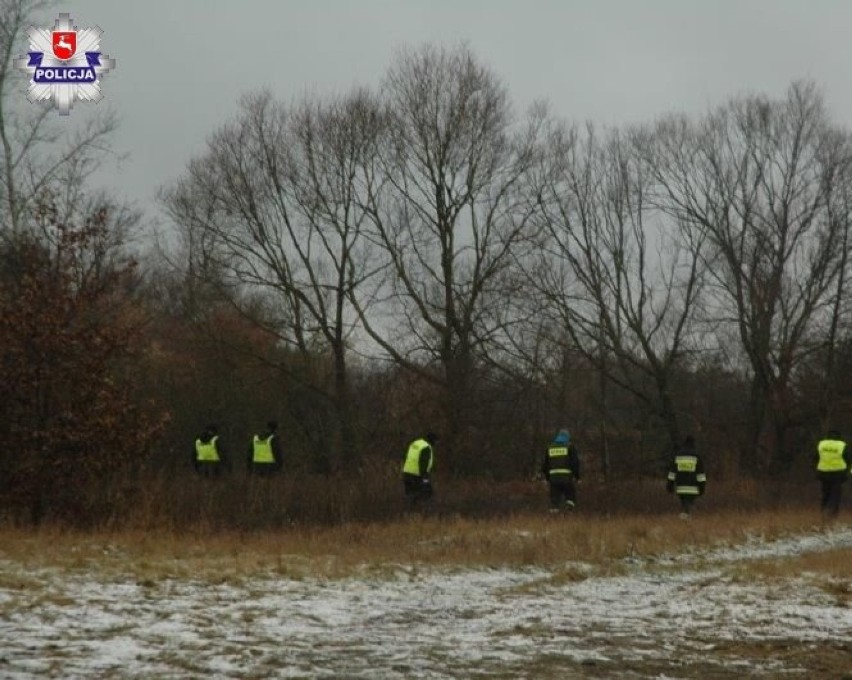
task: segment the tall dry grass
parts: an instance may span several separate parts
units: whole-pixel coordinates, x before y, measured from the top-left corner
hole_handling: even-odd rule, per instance
[[[201,479],[188,474],[157,474],[134,480],[113,495],[112,511],[95,523],[99,528],[183,531],[271,531],[297,526],[331,526],[354,523],[389,522],[400,518],[405,510],[402,488],[396,465],[378,465],[357,474],[330,476],[286,473],[272,478],[256,478],[236,473],[217,479]],[[430,510],[435,516],[481,519],[547,512],[547,485],[541,481],[496,482],[483,479],[444,479],[437,477],[435,499]],[[777,511],[787,509],[812,509],[817,506],[819,490],[815,480],[786,482],[743,478],[716,483],[711,480],[707,494],[698,500],[697,513]],[[678,514],[677,498],[666,493],[664,479],[645,478],[612,481],[584,480],[578,487],[579,508],[582,515],[593,517]]]
[[[547,567],[569,577],[579,562],[605,574],[621,568],[625,557],[648,557],[722,543],[735,544],[757,535],[767,538],[820,529],[818,517],[813,511],[790,510],[752,512],[730,511],[701,513],[688,522],[670,514],[599,516],[579,514],[553,517],[540,513],[522,513],[487,519],[467,518],[459,516],[403,518],[392,522],[348,522],[328,527],[293,526],[272,531],[212,531],[202,524],[191,530],[137,530],[83,532],[44,527],[35,531],[11,527],[0,529],[0,560],[9,560],[30,568],[55,567],[68,570],[96,569],[145,582],[173,578],[195,578],[211,582],[239,580],[255,576],[332,577],[434,567],[448,568]],[[819,563],[815,557],[810,566],[818,570],[833,570],[840,561]]]
[[[579,506],[574,516],[549,516],[546,484],[540,481],[436,480],[436,499],[427,516],[406,517],[397,466],[388,463],[352,476],[288,475],[263,480],[235,472],[219,479],[202,479],[186,474],[152,475],[122,482],[122,486],[107,489],[113,510],[85,529],[46,523],[37,528],[0,520],[0,558],[40,565],[48,562],[64,568],[102,568],[135,574],[141,579],[191,575],[207,579],[240,578],[257,573],[298,575],[350,573],[361,569],[415,568],[419,565],[482,567],[539,565],[550,566],[580,561],[611,570],[623,556],[650,556],[723,541],[738,542],[752,532],[770,536],[819,526],[818,485],[813,479],[789,483],[744,478],[709,484],[707,495],[699,499],[693,521],[679,521],[677,498],[666,493],[663,480],[647,478],[617,481],[584,480],[578,488]],[[848,517],[852,504],[847,493],[843,517]]]

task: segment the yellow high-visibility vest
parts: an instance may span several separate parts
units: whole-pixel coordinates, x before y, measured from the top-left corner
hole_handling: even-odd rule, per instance
[[[818,460],[817,470],[823,472],[841,471],[846,469],[846,463],[843,457],[846,445],[844,441],[829,439],[825,439],[819,442],[818,446],[819,462]]]
[[[270,435],[264,439],[254,434],[253,443],[253,462],[259,464],[270,464],[275,463],[275,460],[272,449],[271,442],[274,435]]]
[[[423,449],[431,446],[427,440],[421,438],[416,440],[411,443],[408,449],[403,466],[403,473],[420,476],[420,455]],[[430,454],[426,472],[431,472],[433,464],[433,460],[434,456]]]
[[[195,443],[196,453],[196,460],[203,462],[219,462],[220,460],[217,445],[218,435],[207,442],[204,442],[200,439],[196,439]]]

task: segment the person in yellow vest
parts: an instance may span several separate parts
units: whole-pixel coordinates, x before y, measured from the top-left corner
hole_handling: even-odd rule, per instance
[[[438,439],[437,435],[431,431],[424,436],[416,439],[409,445],[403,462],[402,471],[405,498],[408,506],[412,509],[431,499],[433,495],[433,489],[431,481],[431,475],[434,463],[434,456],[433,447]]]
[[[218,427],[214,424],[209,424],[196,439],[193,451],[193,465],[196,472],[203,477],[218,477],[226,467],[227,461],[218,434]]]
[[[681,508],[680,518],[689,519],[696,498],[704,494],[706,485],[706,475],[702,459],[697,455],[694,437],[688,434],[684,440],[683,444],[672,460],[667,475],[667,492],[677,494]]]
[[[261,435],[255,434],[249,446],[248,457],[248,468],[250,473],[262,476],[268,476],[281,469],[283,461],[277,434],[278,424],[274,421],[268,421],[265,432]]]
[[[832,518],[838,514],[840,506],[843,485],[848,477],[852,466],[852,457],[846,444],[842,439],[840,431],[832,429],[828,431],[825,437],[818,443],[816,462],[817,476],[821,483],[821,509],[824,515]]]
[[[575,482],[579,481],[581,472],[578,453],[567,429],[560,429],[548,447],[543,460],[541,471],[549,486],[550,512],[557,513],[563,510],[573,510],[576,506],[576,489]]]

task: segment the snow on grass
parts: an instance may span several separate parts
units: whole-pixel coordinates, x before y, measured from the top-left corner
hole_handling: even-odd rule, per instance
[[[261,575],[215,585],[187,579],[145,580],[50,568],[27,570],[9,559],[0,563],[0,677],[15,680],[38,678],[469,678],[477,677],[542,678],[599,677],[603,678],[794,677],[802,672],[801,661],[776,653],[754,653],[762,645],[823,645],[852,638],[852,610],[802,575],[781,579],[745,579],[731,575],[730,565],[758,559],[779,558],[852,546],[852,527],[843,527],[773,540],[756,537],[742,545],[653,559],[624,560],[613,577],[576,562],[566,566],[574,576],[566,580],[549,569],[398,569],[337,580],[313,578],[291,579]]]

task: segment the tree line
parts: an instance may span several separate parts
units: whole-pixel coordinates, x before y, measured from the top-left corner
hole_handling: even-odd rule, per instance
[[[43,110],[22,102],[11,66],[15,43],[32,20],[31,2],[3,0],[0,87],[2,238],[0,245],[0,495],[4,506],[42,513],[91,513],[123,496],[128,480],[151,471],[190,475],[191,440],[206,422],[215,421],[237,456],[255,427],[276,418],[291,474],[339,476],[398,464],[407,441],[428,429],[441,433],[438,462],[449,475],[525,479],[536,470],[541,448],[557,427],[569,427],[602,478],[653,475],[686,433],[695,434],[717,473],[801,474],[821,430],[852,421],[852,390],[845,384],[852,360],[848,287],[852,147],[847,129],[832,121],[816,84],[796,81],[778,98],[758,94],[735,97],[702,115],[668,114],[646,124],[607,129],[565,121],[542,103],[518,113],[504,82],[466,46],[425,46],[400,50],[377,88],[284,101],[265,91],[245,95],[235,116],[209,135],[205,148],[159,196],[171,227],[156,240],[145,235],[142,215],[90,186],[117,122],[99,114],[70,136]]]

